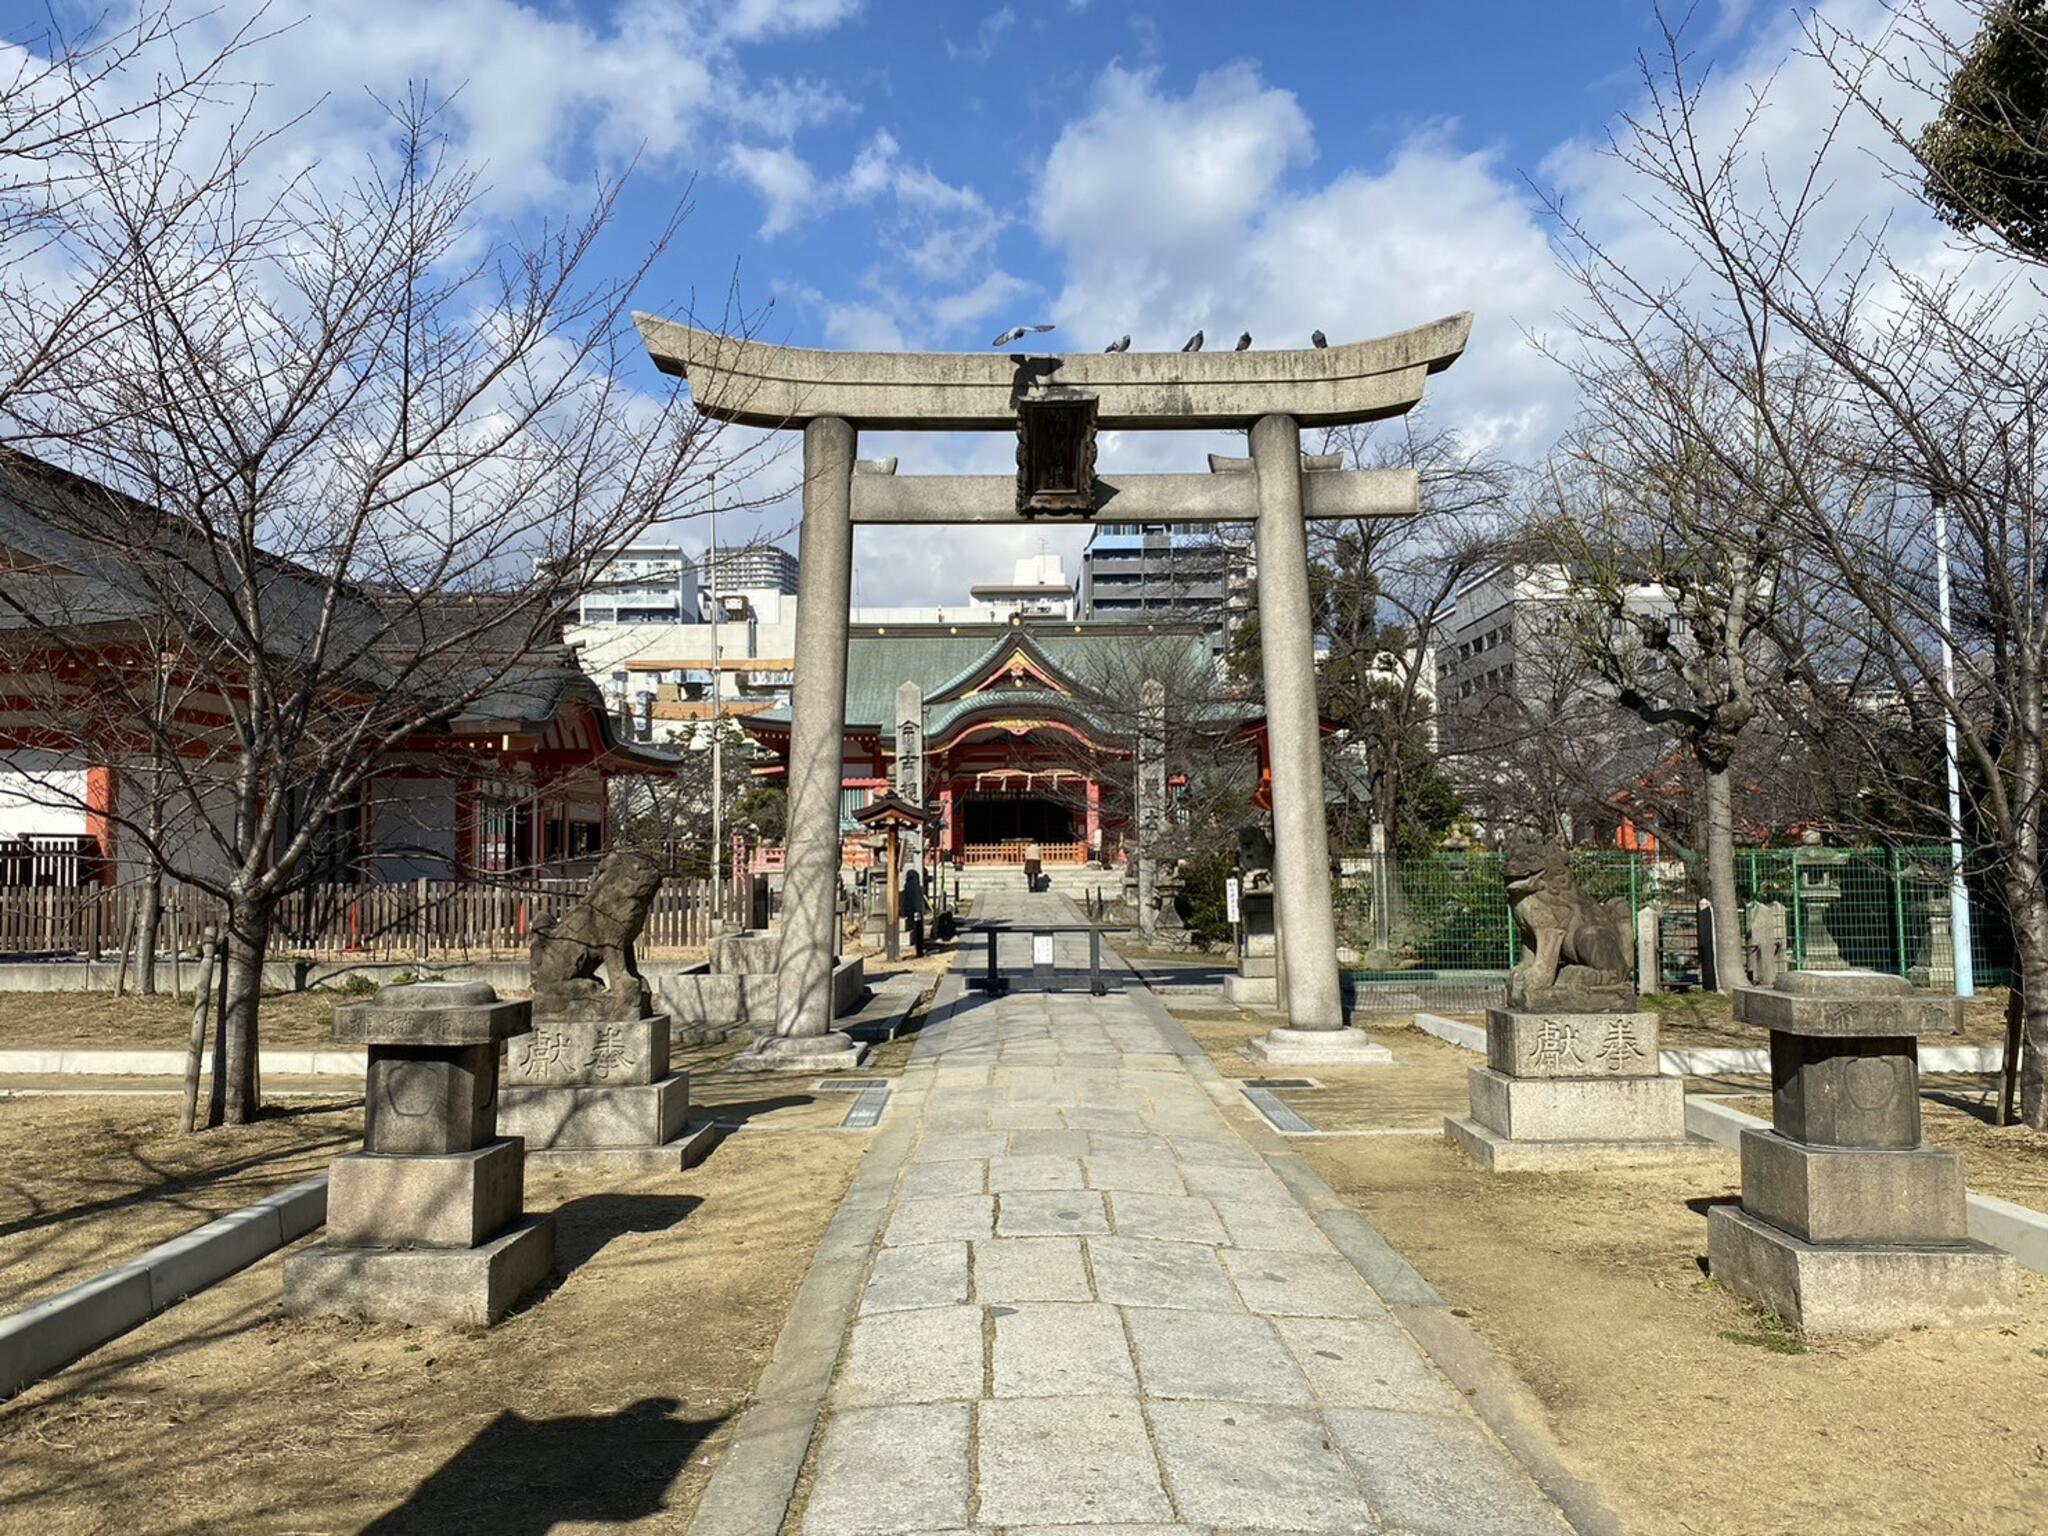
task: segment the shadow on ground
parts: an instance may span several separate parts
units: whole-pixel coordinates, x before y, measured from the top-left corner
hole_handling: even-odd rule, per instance
[[[703,1203],[701,1197],[690,1195],[599,1194],[570,1199],[556,1209],[555,1278],[558,1282],[597,1255],[614,1239],[630,1234],[666,1231],[682,1222]]]
[[[419,1485],[405,1501],[363,1528],[363,1536],[442,1536],[457,1531],[488,1530],[495,1536],[545,1536],[560,1524],[579,1522],[623,1524],[659,1514],[671,1483],[722,1421],[677,1419],[678,1400],[647,1397],[613,1414],[532,1420],[504,1411]]]

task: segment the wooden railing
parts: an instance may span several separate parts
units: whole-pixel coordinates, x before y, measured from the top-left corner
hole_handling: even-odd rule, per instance
[[[583,892],[581,880],[524,884],[416,880],[409,882],[314,886],[288,894],[277,906],[270,938],[271,958],[337,956],[396,959],[512,958],[525,954],[535,922],[572,904]],[[76,888],[0,886],[0,955],[112,955],[127,941],[142,891],[132,885]],[[708,879],[670,880],[657,893],[639,945],[640,953],[656,956],[705,948],[711,930],[711,888]],[[210,894],[175,882],[165,882],[158,948],[161,952],[196,951],[203,928],[221,922],[220,905]]]
[[[1085,845],[1079,842],[1065,843],[1034,842],[1030,840],[1012,839],[995,843],[966,845],[962,852],[961,861],[966,866],[987,865],[1021,866],[1034,849],[1042,864],[1047,866],[1084,864],[1087,857]]]

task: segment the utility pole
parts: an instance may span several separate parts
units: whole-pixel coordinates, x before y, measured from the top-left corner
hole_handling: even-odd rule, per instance
[[[719,866],[724,856],[722,816],[722,721],[719,629],[722,613],[718,595],[718,562],[716,476],[714,471],[708,478],[710,532],[707,565],[711,612],[710,650],[711,660],[711,834],[710,843],[711,909],[714,922],[725,915],[724,885]]]
[[[1951,881],[1950,892],[1953,963],[1957,996],[1966,997],[1975,995],[1969,894],[1964,872],[1954,661],[1951,640],[1948,530],[1944,496],[1937,490],[1931,499],[1934,517],[1942,669],[1945,691],[1945,754],[1950,836]]]

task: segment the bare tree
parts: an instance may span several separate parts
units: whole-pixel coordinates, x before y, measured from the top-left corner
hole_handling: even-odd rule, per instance
[[[356,816],[377,770],[463,718],[555,696],[575,669],[556,643],[564,613],[601,558],[698,493],[710,434],[673,388],[640,396],[625,381],[639,354],[625,309],[629,293],[677,227],[671,220],[639,267],[598,279],[585,273],[616,208],[620,183],[603,184],[584,220],[512,244],[479,225],[479,179],[445,159],[431,104],[417,96],[393,106],[388,155],[337,186],[305,174],[270,192],[249,184],[234,130],[215,159],[238,175],[188,177],[172,151],[146,161],[83,148],[82,246],[119,254],[86,316],[92,345],[67,349],[37,391],[16,401],[22,440],[80,475],[17,458],[6,467],[15,559],[0,579],[9,667],[37,697],[40,736],[118,762],[162,762],[173,809],[161,833],[131,805],[111,810],[122,835],[225,908],[227,1119],[238,1123],[257,1112],[255,1064],[263,955],[280,898],[326,870],[337,828]],[[155,708],[165,674],[180,707]]]
[[[2023,1114],[2030,1126],[2048,1126],[2048,896],[2043,867],[2044,683],[2048,683],[2048,582],[2040,552],[2048,535],[2043,426],[2048,420],[2048,341],[2033,288],[1989,257],[1941,265],[1894,255],[1891,230],[1862,228],[1825,243],[1823,218],[1844,123],[1870,95],[1874,55],[1843,62],[1847,84],[1820,140],[1792,166],[1768,164],[1751,140],[1771,108],[1768,91],[1755,97],[1732,128],[1716,132],[1678,29],[1668,28],[1661,54],[1642,63],[1648,103],[1617,130],[1610,151],[1637,180],[1637,199],[1691,261],[1686,283],[1662,283],[1584,242],[1605,291],[1633,334],[1662,331],[1729,390],[1749,395],[1760,436],[1731,443],[1699,430],[1725,474],[1763,506],[1782,507],[1803,580],[1844,600],[1817,605],[1830,650],[1863,658],[1912,709],[1928,706],[1954,721],[1971,796],[1960,831],[1979,840],[1989,858],[2012,924],[2026,1002]],[[1955,617],[1944,625],[1936,577],[1936,508],[1944,513],[1953,544]],[[1902,780],[1896,787],[1948,821],[1937,786]],[[1864,697],[1845,699],[1844,729],[1878,713]],[[1816,396],[1829,402],[1824,433],[1814,433]],[[1841,694],[1823,685],[1807,693],[1816,708]],[[1955,647],[1954,680],[1944,664],[1943,638]]]
[[[1574,605],[1576,650],[1619,705],[1680,743],[1701,777],[1706,889],[1714,916],[1715,978],[1724,991],[1744,978],[1735,861],[1734,763],[1746,736],[1765,720],[1772,684],[1786,673],[1785,651],[1799,652],[1786,560],[1795,510],[1779,482],[1775,444],[1767,443],[1757,414],[1766,401],[1785,418],[1799,411],[1813,372],[1769,357],[1751,363],[1740,343],[1697,332],[1679,341],[1658,337],[1623,341],[1596,264],[1578,269],[1593,307],[1587,354],[1572,365],[1582,391],[1582,422],[1553,459],[1549,496],[1532,533],[1564,566],[1580,603]],[[1782,419],[1777,429],[1788,437],[1797,426]]]

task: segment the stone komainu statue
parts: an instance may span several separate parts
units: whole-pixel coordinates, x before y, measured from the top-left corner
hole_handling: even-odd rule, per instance
[[[1575,1012],[1626,1011],[1635,1006],[1635,992],[1630,980],[1632,942],[1629,904],[1624,898],[1598,903],[1579,889],[1570,872],[1565,850],[1554,844],[1528,844],[1509,852],[1504,875],[1521,943],[1521,958],[1508,980],[1508,1006],[1518,1010]]]
[[[1249,823],[1240,827],[1238,834],[1237,864],[1244,877],[1244,891],[1263,891],[1272,889],[1275,854],[1272,838],[1262,825]]]
[[[650,989],[636,968],[634,948],[664,874],[655,859],[637,852],[615,851],[603,857],[583,897],[563,912],[535,924],[530,945],[530,972],[536,1018],[577,1019],[641,1018],[652,1012]],[[597,980],[602,967],[606,981]]]

